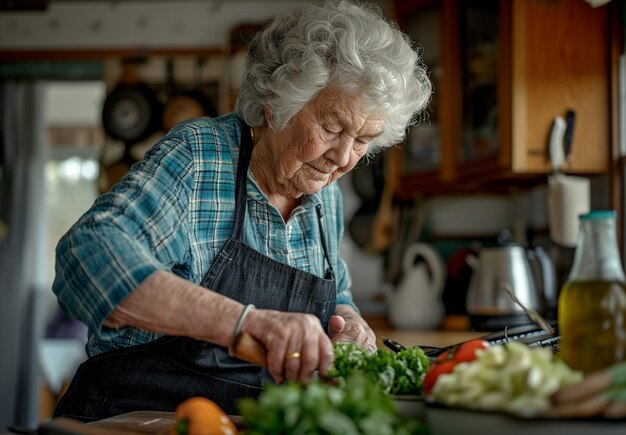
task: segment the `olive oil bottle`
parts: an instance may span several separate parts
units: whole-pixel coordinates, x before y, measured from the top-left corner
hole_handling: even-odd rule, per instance
[[[622,267],[616,239],[614,211],[593,211],[580,217],[580,230],[572,268],[559,296],[558,311],[559,332],[561,336],[560,347],[560,355],[570,367],[587,373],[602,369],[618,362],[626,360],[626,280]]]

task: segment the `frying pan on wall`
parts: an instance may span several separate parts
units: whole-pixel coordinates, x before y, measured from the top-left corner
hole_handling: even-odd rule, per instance
[[[102,194],[125,175],[135,161],[131,154],[131,148],[136,144],[148,138],[153,134],[161,129],[162,105],[157,98],[156,92],[146,84],[139,82],[121,82],[108,94],[105,100],[102,113],[102,119],[103,127],[108,136],[123,143],[123,154],[118,160],[112,163],[104,164],[101,160],[101,167],[99,181],[99,189]]]
[[[170,58],[166,63],[167,69],[166,74],[167,80],[166,87],[167,101],[165,105],[163,113],[162,126],[166,132],[181,122],[189,119],[207,116],[215,117],[217,113],[216,109],[212,101],[202,89],[201,72],[205,60],[202,56],[196,60],[195,81],[195,87],[189,90],[181,90],[177,85],[174,76],[174,60]]]
[[[166,103],[163,114],[163,129],[167,131],[184,120],[206,116],[215,117],[217,112],[212,102],[205,93],[198,89],[192,89],[192,90],[181,92],[175,95]]]
[[[114,139],[123,141],[127,147],[145,139],[155,132],[161,129],[162,106],[153,90],[144,83],[136,83],[132,84],[119,84],[107,96],[104,103],[102,115],[103,127],[108,135]]]
[[[366,249],[371,245],[374,224],[384,185],[384,163],[383,156],[380,154],[376,156],[374,161],[367,162],[363,160],[359,164],[352,172],[352,185],[361,202],[361,204],[348,223],[348,232],[359,248]]]

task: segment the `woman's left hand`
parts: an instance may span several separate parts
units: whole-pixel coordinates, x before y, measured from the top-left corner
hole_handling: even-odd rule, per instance
[[[362,317],[354,311],[354,309],[348,305],[339,305],[336,310],[336,314],[329,319],[329,335],[332,342],[354,342],[361,346],[369,352],[373,353],[377,351],[376,337],[373,331]]]

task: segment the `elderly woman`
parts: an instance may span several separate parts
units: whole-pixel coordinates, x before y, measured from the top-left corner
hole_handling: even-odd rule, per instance
[[[400,141],[430,97],[431,88],[424,68],[407,38],[374,9],[340,0],[320,5],[307,5],[276,19],[253,38],[235,114],[187,121],[171,130],[118,184],[100,198],[59,242],[54,290],[64,311],[87,324],[90,330],[87,351],[90,358],[81,366],[54,413],[90,421],[134,410],[173,410],[179,402],[193,395],[208,396],[230,414],[236,413],[236,399],[259,394],[265,381],[299,380],[307,383],[315,370],[324,377],[333,359],[333,341],[352,341],[375,351],[375,336],[352,302],[350,275],[338,253],[343,231],[342,197],[336,181],[362,159]],[[258,340],[267,350],[266,369],[230,357],[227,348],[242,330]]]

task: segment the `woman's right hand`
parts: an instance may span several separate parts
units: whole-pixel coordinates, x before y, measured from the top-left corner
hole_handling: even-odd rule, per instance
[[[328,336],[323,329],[319,319],[315,316],[310,314],[275,311],[277,310],[254,309],[247,316],[242,326],[242,330],[248,333],[262,343],[267,350],[267,368],[278,384],[288,380],[299,380],[305,383],[310,382],[313,372],[319,370],[320,377],[326,377],[334,357],[332,344]]]

